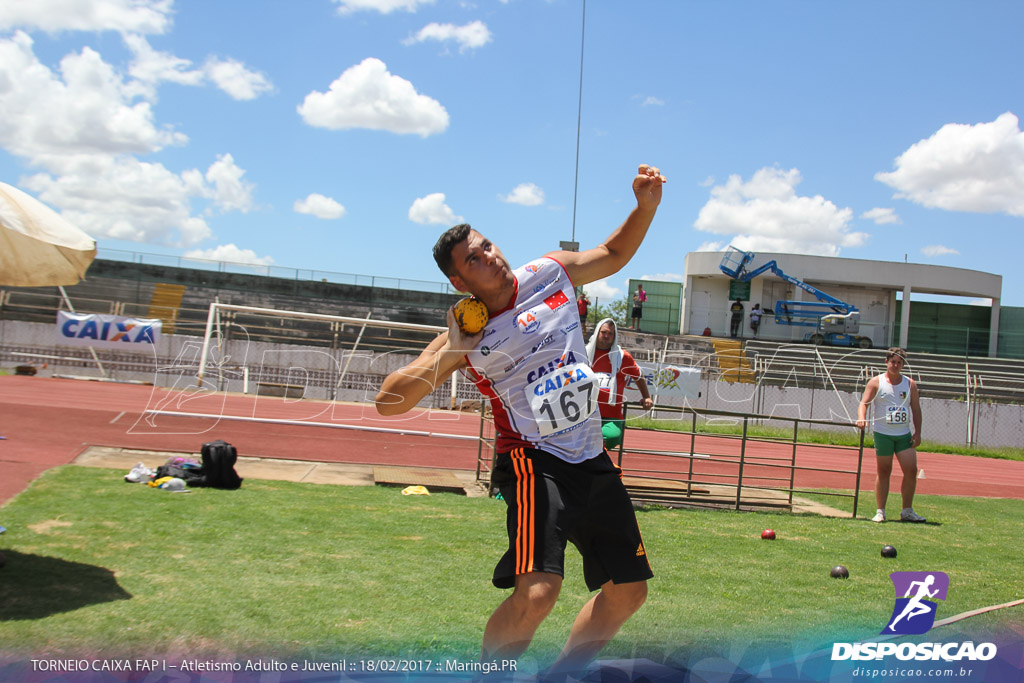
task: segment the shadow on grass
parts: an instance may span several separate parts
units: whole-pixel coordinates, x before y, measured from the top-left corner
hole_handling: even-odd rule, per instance
[[[50,557],[4,550],[7,565],[0,569],[0,622],[8,621],[38,619],[61,613],[70,612],[89,605],[129,599],[133,596],[119,585],[111,570],[101,567]]]

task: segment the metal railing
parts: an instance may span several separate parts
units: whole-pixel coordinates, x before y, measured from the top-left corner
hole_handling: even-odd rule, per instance
[[[640,428],[628,423],[630,405],[625,412],[628,428],[618,451],[618,463],[621,468],[629,458],[627,485],[635,502],[702,507],[730,507],[737,510],[756,508],[794,508],[794,493],[853,500],[852,517],[856,517],[863,464],[864,434],[858,429],[857,447],[800,441],[800,429],[830,428],[857,429],[846,423],[670,406],[656,406],[653,410],[663,421],[665,413],[679,415],[681,423],[690,420],[689,428],[672,429]],[[639,433],[658,433],[678,437],[680,448],[626,447],[627,436],[634,442],[652,441]],[[711,433],[698,429],[698,422],[726,422],[739,426],[739,434]],[[753,422],[762,427],[780,425],[777,436],[752,436],[749,428]],[[851,493],[812,483],[811,488],[801,486],[797,479],[800,474],[803,481],[843,484],[843,489],[853,489]]]

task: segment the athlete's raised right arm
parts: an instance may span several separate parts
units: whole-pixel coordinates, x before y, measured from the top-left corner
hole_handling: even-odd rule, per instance
[[[632,186],[637,203],[625,221],[602,243],[596,247],[578,252],[558,251],[546,254],[562,264],[574,285],[578,286],[596,281],[618,272],[629,262],[639,248],[652,222],[662,197],[662,187],[666,180],[658,168],[642,164],[633,180]]]
[[[450,329],[435,338],[413,362],[387,376],[383,382],[375,400],[376,408],[381,415],[390,416],[404,413],[416,406],[419,401],[431,393],[456,371],[467,365],[466,354],[480,338],[482,333],[471,336],[462,334],[454,321],[454,316],[450,308],[447,316]]]

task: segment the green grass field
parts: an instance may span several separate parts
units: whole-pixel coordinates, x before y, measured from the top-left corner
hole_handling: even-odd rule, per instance
[[[124,482],[120,471],[67,466],[51,470],[0,510],[0,522],[9,529],[0,539],[8,563],[0,572],[0,651],[17,656],[69,655],[116,656],[142,652],[155,656],[309,657],[421,655],[475,660],[487,617],[506,593],[490,586],[490,573],[504,546],[504,503],[455,495],[404,496],[394,488],[333,486],[250,480],[238,491],[199,489],[180,495]],[[803,648],[829,647],[833,641],[872,638],[882,629],[893,607],[892,571],[945,571],[952,580],[948,598],[940,607],[939,618],[1024,597],[1018,552],[1023,501],[921,496],[916,506],[935,523],[912,525],[775,513],[647,509],[638,514],[655,574],[647,603],[600,656],[652,658],[656,661],[782,643]],[[562,596],[526,656],[548,663],[560,649],[577,610],[588,599],[577,553],[570,549]],[[976,641],[986,633],[1024,632],[1024,608],[1016,607],[960,623]],[[850,580],[831,579],[829,570],[838,563],[850,568]],[[898,547],[899,557],[887,560],[879,557],[884,543]],[[764,527],[777,530],[777,541],[761,541]]]

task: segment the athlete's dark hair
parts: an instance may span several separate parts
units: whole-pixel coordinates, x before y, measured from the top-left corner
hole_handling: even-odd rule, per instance
[[[892,347],[887,350],[886,358],[886,362],[887,361],[896,356],[898,356],[906,363],[906,351],[900,347]]]
[[[452,256],[452,252],[455,246],[465,240],[466,240],[471,229],[471,225],[463,223],[452,227],[440,236],[433,248],[433,256],[439,268],[447,277],[451,277],[455,272]]]

